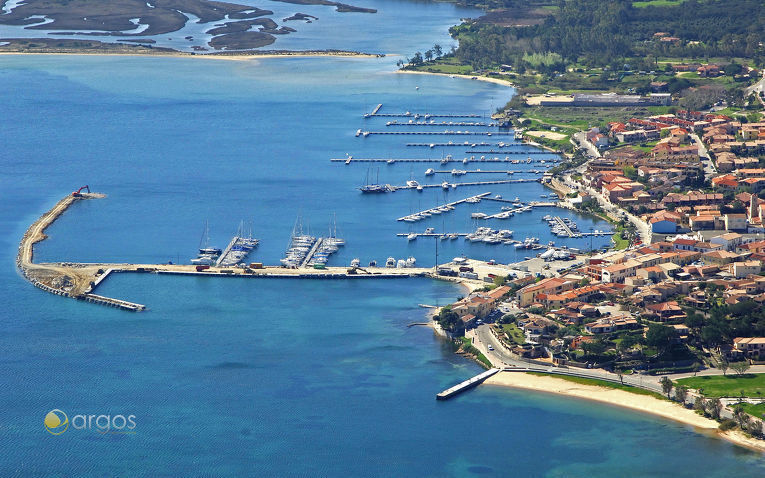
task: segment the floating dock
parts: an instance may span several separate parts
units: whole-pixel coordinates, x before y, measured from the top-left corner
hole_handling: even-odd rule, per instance
[[[492,368],[472,378],[458,384],[437,394],[436,397],[437,400],[447,400],[465,391],[475,387],[490,377],[502,370],[498,368]]]
[[[409,112],[401,113],[392,113],[382,114],[378,112],[383,108],[383,104],[378,104],[371,113],[364,114],[364,118],[385,117],[426,118],[424,119],[433,118],[482,118],[482,115],[474,114],[445,114],[423,113],[413,113]]]
[[[436,170],[431,174],[449,174],[457,176],[467,174],[505,174],[510,175],[518,173],[524,173],[541,174],[547,171],[545,170],[538,170],[534,169],[530,170],[483,170],[477,169],[479,170],[459,170],[459,174],[455,174],[455,170]]]
[[[447,188],[442,184],[436,184],[413,186],[390,186],[392,191],[410,189],[416,189],[417,187],[428,188],[433,188],[453,189],[462,186],[480,186],[485,185],[508,184],[540,182],[541,178],[531,178],[527,179],[516,179],[506,180],[484,181],[473,182],[455,183],[448,183],[448,188]]]
[[[245,238],[238,235],[233,237],[231,241],[218,258],[215,265],[218,267],[229,267],[234,265],[240,263],[259,242],[257,239]]]
[[[444,208],[448,209],[465,202],[469,202],[474,199],[480,199],[492,194],[489,192],[469,197],[456,201],[448,203],[405,216],[398,218],[397,221],[414,222],[425,219],[422,215],[423,213],[432,214],[434,210],[442,210],[438,214],[446,212],[448,211],[443,211]]]
[[[459,163],[463,164],[472,163],[500,163],[523,164],[529,164],[537,162],[542,163],[553,163],[559,161],[556,159],[536,159],[526,158],[528,159],[511,158],[507,156],[505,157],[482,158],[467,157],[460,159],[448,158],[356,158],[352,157],[340,158],[331,158],[330,162],[342,162],[347,165],[356,162],[372,162],[394,164],[398,162],[405,163],[439,163],[443,164],[454,163]]]
[[[357,132],[356,136],[361,136],[366,137],[374,135],[431,135],[454,136],[482,136],[505,135],[510,135],[510,132],[484,131],[452,131],[446,130],[448,131],[365,131]]]
[[[386,123],[386,126],[423,126],[428,127],[459,126],[482,127],[496,127],[496,123],[477,122],[461,121],[463,122],[443,121],[439,122],[431,121],[415,122],[410,120],[409,122],[399,122],[395,120]]]

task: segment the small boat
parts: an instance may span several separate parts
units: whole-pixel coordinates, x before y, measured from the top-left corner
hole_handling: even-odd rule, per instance
[[[424,233],[427,234],[432,234],[434,232],[434,228],[433,227],[429,227],[425,229]]]
[[[408,241],[412,241],[417,239],[417,234],[413,233],[409,233],[411,234],[408,234],[407,239]]]
[[[377,265],[377,264],[376,260],[373,260],[369,262],[369,267],[376,267]]]
[[[394,257],[389,257],[386,261],[386,263],[385,267],[388,268],[394,268],[396,265],[396,261]]]
[[[428,176],[435,174],[435,173],[434,169],[430,168],[425,171],[425,175]]]
[[[446,182],[443,182],[441,186],[442,186],[443,189],[449,189],[449,183],[445,181]]]
[[[406,267],[411,268],[415,267],[416,263],[416,259],[412,256],[409,256],[405,262]]]
[[[360,260],[359,258],[355,258],[350,262],[350,266],[353,267],[359,267],[360,265]]]
[[[406,184],[407,184],[408,187],[413,187],[415,188],[419,186],[419,183],[415,180],[411,179],[413,180],[408,180]]]

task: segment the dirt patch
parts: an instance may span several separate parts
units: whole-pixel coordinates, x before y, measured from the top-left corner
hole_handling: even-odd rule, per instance
[[[567,136],[563,134],[555,132],[547,131],[526,131],[523,135],[533,136],[533,137],[550,139],[555,140],[563,140],[567,138]]]

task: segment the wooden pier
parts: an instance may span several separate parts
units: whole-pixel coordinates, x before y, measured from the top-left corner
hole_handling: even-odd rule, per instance
[[[436,397],[437,400],[446,400],[455,396],[465,391],[475,387],[490,377],[502,370],[498,368],[492,368],[472,378],[458,384],[437,394]]]
[[[434,210],[440,210],[438,214],[448,212],[449,208],[453,208],[457,205],[465,202],[469,202],[474,199],[481,199],[491,194],[489,191],[478,195],[472,196],[452,202],[448,203],[405,216],[398,218],[397,221],[414,222],[424,219],[428,216],[423,216],[423,213],[432,214]],[[447,211],[442,210],[447,208]]]

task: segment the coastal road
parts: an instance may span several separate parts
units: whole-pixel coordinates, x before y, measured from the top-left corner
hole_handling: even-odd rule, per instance
[[[473,345],[490,359],[493,365],[499,367],[522,368],[526,370],[596,379],[620,382],[618,375],[601,369],[590,369],[559,367],[552,365],[543,365],[520,360],[506,350],[496,337],[491,333],[489,325],[484,324],[465,335],[473,339]],[[623,376],[621,381],[625,384],[662,393],[659,377],[637,374]],[[494,350],[487,350],[490,343]]]

